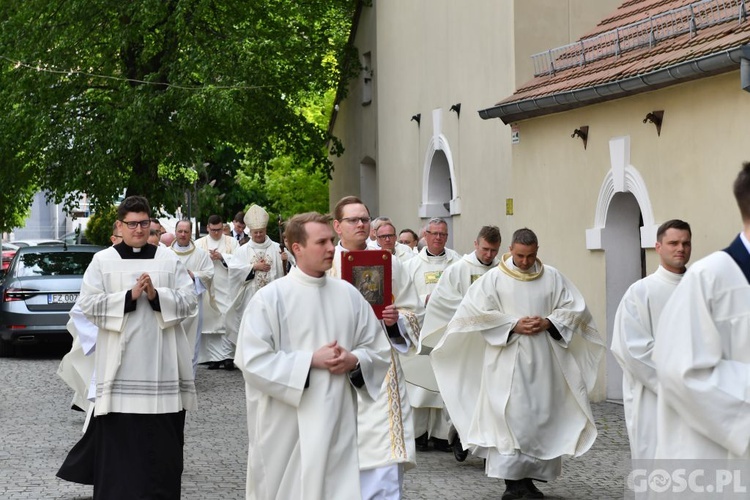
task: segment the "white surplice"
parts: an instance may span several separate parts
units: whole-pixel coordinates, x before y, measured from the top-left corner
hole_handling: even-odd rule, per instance
[[[430,355],[441,394],[463,444],[476,455],[487,459],[485,472],[490,476],[511,479],[531,478],[549,480],[559,475],[561,455],[579,456],[589,449],[597,435],[587,393],[593,389],[604,346],[582,297],[576,288],[557,270],[538,261],[530,273],[523,273],[513,265],[511,257],[507,253],[503,263],[489,271],[469,289],[444,336]],[[511,334],[511,330],[521,317],[530,315],[548,318],[561,334],[561,340],[554,340],[548,332],[531,335]]]
[[[213,295],[204,294],[202,299],[204,304],[201,336],[198,363],[223,361],[233,357],[233,343],[228,340],[226,334],[225,314],[233,301],[229,279],[228,264],[240,247],[236,239],[223,234],[219,240],[215,240],[208,235],[195,241],[195,245],[208,253],[212,250],[217,250],[223,257],[224,263],[220,260],[212,260],[214,268],[213,289]]]
[[[390,347],[370,306],[350,284],[328,277],[314,278],[293,267],[288,275],[259,290],[253,297],[243,316],[235,361],[245,377],[249,439],[248,470],[246,498],[255,500],[278,499],[347,500],[360,498],[359,468],[357,454],[357,401],[370,401],[377,397],[389,366]],[[312,352],[334,340],[358,357],[365,385],[355,392],[348,375],[331,375],[328,370],[311,369]]]
[[[398,466],[408,470],[416,465],[416,455],[412,409],[407,393],[406,383],[401,366],[399,352],[415,354],[419,335],[419,315],[424,312],[419,309],[418,297],[412,283],[402,274],[398,259],[392,259],[392,291],[396,299],[394,303],[401,313],[397,324],[405,344],[391,348],[391,364],[378,397],[372,401],[363,399],[358,396],[358,437],[359,463],[364,476],[374,469]],[[332,277],[341,278],[341,257],[346,251],[339,243],[336,247],[333,266],[329,273]],[[373,498],[371,492],[363,491],[363,498]],[[386,330],[383,326],[381,334],[387,338]],[[399,485],[395,485],[395,490],[400,491]],[[362,484],[371,484],[369,480]],[[382,498],[393,498],[388,495]]]
[[[279,244],[275,242],[266,236],[265,242],[257,244],[252,239],[238,249],[228,264],[230,295],[234,299],[227,310],[226,319],[227,335],[229,340],[236,344],[239,327],[244,311],[252,297],[257,291],[276,279],[284,276],[283,262]],[[253,279],[246,279],[254,266],[257,262],[264,262],[271,265],[271,269],[267,271],[255,271]]]
[[[149,414],[173,413],[196,408],[196,396],[191,361],[193,352],[181,323],[195,313],[197,302],[194,286],[183,264],[171,250],[157,246],[154,259],[123,259],[113,246],[95,254],[84,275],[78,305],[88,320],[98,327],[95,355],[96,396],[95,415],[100,416],[111,412]],[[157,292],[161,311],[154,311],[144,292],[136,301],[136,310],[125,313],[126,296],[142,273],[148,273]]]
[[[656,272],[632,284],[625,293],[622,298],[615,317],[611,351],[623,370],[623,394],[624,410],[630,445],[632,459],[653,459],[655,455],[656,441],[656,420],[658,385],[657,376],[652,357],[656,328],[664,306],[683,276],[659,266]]]
[[[713,459],[750,458],[750,341],[750,285],[737,264],[727,253],[720,251],[709,255],[691,266],[665,306],[658,325],[653,357],[659,380],[659,393],[657,415],[657,443],[656,458]],[[743,238],[747,252],[747,240]]]

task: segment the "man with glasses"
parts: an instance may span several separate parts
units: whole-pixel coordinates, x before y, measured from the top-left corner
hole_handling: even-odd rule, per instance
[[[188,336],[193,354],[193,372],[195,375],[198,359],[205,303],[210,303],[213,295],[213,286],[214,266],[207,252],[196,246],[191,239],[192,231],[192,224],[190,220],[179,220],[175,226],[175,238],[170,247],[186,267],[195,287],[195,292],[198,297],[199,306],[195,314],[183,325]],[[203,295],[208,296],[208,300],[204,301]]]
[[[376,240],[376,244],[371,248],[388,250],[392,253],[394,257],[402,263],[414,257],[415,255],[408,246],[402,244],[397,241],[397,235],[395,227],[389,218],[385,217],[380,217],[372,223]]]
[[[193,376],[190,366],[188,339],[180,324],[196,312],[197,300],[192,283],[182,262],[169,250],[147,244],[150,224],[148,200],[140,196],[129,196],[118,207],[116,224],[123,241],[95,254],[84,275],[77,305],[88,320],[98,327],[94,356],[96,396],[91,420],[81,441],[71,452],[64,466],[80,467],[83,476],[91,477],[94,487],[94,498],[111,500],[141,498],[179,498],[181,491],[185,411],[196,409],[196,395]],[[93,449],[93,460],[74,461],[77,452],[85,456]]]
[[[209,234],[195,241],[195,245],[208,253],[214,267],[213,290],[213,298],[208,294],[203,294],[204,316],[199,350],[198,363],[208,363],[208,369],[213,370],[222,368],[233,371],[234,344],[228,339],[225,321],[225,316],[234,299],[231,293],[231,289],[227,262],[231,260],[239,248],[239,244],[235,238],[223,234],[223,222],[221,217],[217,215],[212,215],[208,218],[207,225]]]
[[[415,433],[417,437],[416,444],[417,451],[427,451],[431,439],[435,448],[442,451],[450,452],[451,425],[447,415],[442,410],[442,400],[435,393],[424,388],[421,382],[425,377],[431,377],[432,370],[428,358],[417,357],[404,361],[403,366],[408,382],[409,397],[414,408]],[[431,218],[426,225],[424,235],[427,244],[414,259],[409,260],[404,266],[406,272],[416,286],[421,303],[426,306],[429,301],[430,295],[435,288],[444,270],[449,266],[459,261],[461,257],[457,252],[446,247],[448,232],[447,222],[441,218]]]
[[[392,275],[394,303],[385,309],[382,322],[383,330],[395,350],[391,357],[391,364],[377,400],[358,397],[358,446],[362,500],[379,499],[401,499],[404,470],[416,466],[412,415],[399,358],[395,352],[415,352],[419,334],[419,320],[415,312],[419,305],[417,296],[412,284],[405,280],[406,275],[400,271],[400,265],[397,259],[392,259]],[[366,250],[371,221],[369,211],[358,197],[348,196],[339,201],[334,210],[334,228],[340,239],[335,249],[334,262],[329,274],[334,277],[341,277],[341,261],[347,251]]]

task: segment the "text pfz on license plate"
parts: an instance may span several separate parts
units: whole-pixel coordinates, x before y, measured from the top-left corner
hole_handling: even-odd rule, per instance
[[[75,303],[78,297],[78,294],[72,293],[53,293],[48,295],[48,304],[64,304]]]

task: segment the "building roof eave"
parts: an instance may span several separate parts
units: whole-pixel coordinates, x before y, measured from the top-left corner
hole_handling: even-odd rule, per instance
[[[504,103],[500,103],[492,107],[479,110],[479,116],[483,119],[500,118],[505,124],[582,107],[639,93],[654,90],[668,86],[733,70],[739,68],[743,47],[739,46],[698,58],[678,63],[643,74],[594,86],[537,97]]]

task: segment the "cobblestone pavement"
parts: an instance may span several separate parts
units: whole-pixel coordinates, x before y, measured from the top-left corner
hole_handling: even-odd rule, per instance
[[[28,347],[19,358],[0,358],[0,498],[4,500],[90,499],[92,487],[61,481],[54,474],[69,450],[79,437],[84,414],[70,410],[71,392],[55,374],[63,352]],[[199,410],[188,413],[186,425],[185,464],[182,482],[182,498],[193,500],[238,500],[244,498],[245,470],[247,440],[242,376],[239,371],[209,370],[199,366],[196,383],[199,394]],[[613,403],[598,403],[592,406],[600,434],[592,449],[581,458],[563,460],[563,476],[554,482],[539,485],[549,499],[622,499],[624,478],[629,471],[629,451],[621,406]],[[503,482],[484,476],[482,460],[472,457],[459,464],[450,453],[431,451],[418,454],[418,466],[405,475],[406,499],[499,499],[504,489]]]

